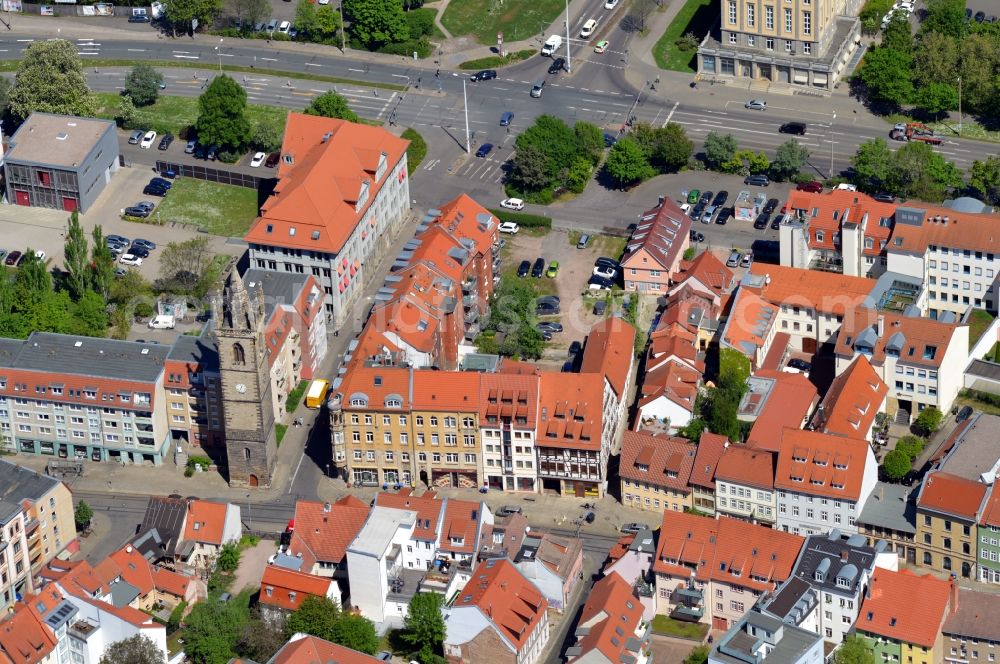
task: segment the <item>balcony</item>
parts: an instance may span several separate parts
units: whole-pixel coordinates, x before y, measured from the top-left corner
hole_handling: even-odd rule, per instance
[[[470,309],[477,306],[478,302],[478,298],[473,295],[466,295],[462,297],[463,308]]]
[[[471,324],[476,322],[479,318],[479,313],[477,309],[473,308],[466,313],[464,317],[464,322],[467,324]]]
[[[698,622],[704,615],[704,609],[701,607],[691,607],[683,605],[676,605],[671,612],[671,617],[681,621]]]
[[[464,280],[461,285],[463,293],[468,293],[475,289],[478,283],[478,277],[473,276]]]
[[[703,591],[690,587],[682,587],[676,589],[673,593],[672,600],[676,602],[680,602],[691,605],[701,603],[703,600]]]

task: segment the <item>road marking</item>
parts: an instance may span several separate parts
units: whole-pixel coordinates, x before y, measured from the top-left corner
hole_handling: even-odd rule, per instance
[[[145,52],[145,49],[133,49],[129,48],[131,49],[127,49],[128,52]]]
[[[408,78],[410,77],[406,75],[396,74],[392,74],[393,77],[404,78]]]
[[[297,96],[301,96],[310,97],[314,96],[312,93],[308,92],[300,92],[292,91],[291,94]]]
[[[19,40],[15,40],[19,43],[29,43],[34,42],[34,39],[17,39]]]
[[[82,56],[83,55],[100,55],[99,51],[79,51],[78,54]]]
[[[234,57],[234,54],[219,53],[218,56],[221,57]]]
[[[510,89],[497,86],[495,86],[494,89],[502,91],[506,91]],[[555,87],[554,85],[553,87]]]
[[[663,127],[666,127],[670,122],[679,104],[678,100],[673,106],[671,110],[663,124]]]
[[[277,60],[278,59],[272,58],[261,57],[260,60],[265,61],[276,62]]]
[[[364,69],[349,68],[348,71],[355,72],[365,73]]]
[[[305,63],[305,66],[321,67],[324,65],[317,63]]]
[[[186,51],[182,51],[174,50],[173,53],[187,54],[191,52]]]
[[[429,162],[423,166],[423,170],[433,170],[434,167],[439,163],[440,163],[440,159],[434,159]]]
[[[174,57],[180,59],[199,59],[199,56],[193,55],[179,55],[175,54]]]

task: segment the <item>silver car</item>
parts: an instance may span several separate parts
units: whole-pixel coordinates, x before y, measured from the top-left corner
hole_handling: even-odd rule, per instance
[[[750,100],[745,103],[745,108],[751,110],[766,110],[767,106],[767,102],[764,100],[758,100]]]

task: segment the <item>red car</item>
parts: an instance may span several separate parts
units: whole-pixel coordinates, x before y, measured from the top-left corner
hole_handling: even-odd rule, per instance
[[[264,164],[266,168],[274,168],[278,163],[280,156],[280,152],[273,152],[269,154]]]
[[[812,193],[821,193],[823,189],[822,183],[815,181],[805,183],[801,183],[796,186],[796,190]]]

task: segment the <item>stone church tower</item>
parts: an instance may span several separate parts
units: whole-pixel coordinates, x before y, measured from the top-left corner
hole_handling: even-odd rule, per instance
[[[233,487],[265,488],[270,486],[277,447],[264,330],[266,322],[262,289],[258,288],[251,295],[247,292],[242,279],[233,265],[226,278],[222,294],[214,302],[214,335],[219,354],[229,483]]]

